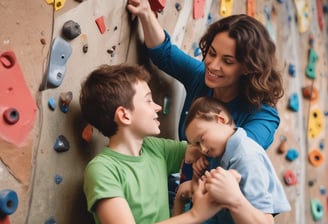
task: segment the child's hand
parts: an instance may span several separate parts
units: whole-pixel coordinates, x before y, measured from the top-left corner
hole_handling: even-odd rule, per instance
[[[239,186],[239,182],[241,178],[240,174],[234,170],[226,170],[220,167],[217,168],[210,171],[206,171],[203,178],[202,178],[205,182],[205,186],[207,191],[216,202],[222,205],[227,208],[232,204],[243,196]]]
[[[204,173],[205,171],[209,166],[209,162],[206,157],[203,156],[201,157],[195,162],[194,161],[192,168],[193,166],[193,174],[197,179],[201,177]]]
[[[191,164],[192,163],[198,160],[202,155],[198,147],[190,145],[189,143],[187,146],[187,149],[185,155],[185,163]]]

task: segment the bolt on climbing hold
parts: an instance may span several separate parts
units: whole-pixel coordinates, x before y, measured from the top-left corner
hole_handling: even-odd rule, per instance
[[[293,93],[289,98],[289,103],[288,108],[293,111],[296,112],[298,112],[299,108],[299,102],[298,95],[295,93]]]
[[[65,22],[62,28],[62,35],[65,39],[72,40],[81,34],[81,30],[80,25],[76,22],[72,20],[69,20]]]
[[[289,64],[288,69],[288,73],[293,77],[297,76],[296,75],[296,68],[294,64]]]
[[[310,206],[313,220],[316,221],[318,221],[322,219],[323,215],[323,207],[321,202],[319,201],[321,200],[315,199],[311,199],[310,202]]]
[[[318,98],[319,92],[318,94],[318,89],[316,87],[312,86],[305,86],[307,87],[303,87],[302,90],[303,97],[312,101],[316,101]]]
[[[53,42],[51,49],[47,75],[48,77],[47,81],[50,86],[53,87],[58,87],[62,82],[63,81],[66,69],[66,63],[72,52],[72,47],[63,39],[59,37],[56,37]]]
[[[311,110],[309,115],[308,126],[308,137],[310,138],[314,138],[318,136],[319,136],[323,129],[324,118],[321,110],[317,108],[316,108],[312,110]]]
[[[324,185],[320,185],[320,189],[319,187],[320,193],[321,195],[325,195],[326,193],[326,189]]]
[[[295,174],[292,170],[286,170],[284,174],[284,180],[285,184],[289,186],[294,185],[298,184],[297,183],[297,178]]]
[[[54,111],[56,107],[56,101],[52,96],[48,101],[48,105],[51,110]]]
[[[87,53],[88,51],[88,44],[87,35],[86,34],[82,34],[81,36],[82,48],[83,53]]]
[[[64,135],[59,135],[56,140],[54,146],[54,150],[57,152],[65,152],[69,150],[70,146],[69,142]]]
[[[70,91],[64,93],[62,92],[60,95],[60,108],[63,113],[67,113],[69,110],[69,106],[71,102],[73,97],[73,93]]]
[[[13,108],[9,108],[5,110],[3,114],[3,118],[6,123],[10,125],[12,125],[18,122],[19,120],[19,113],[17,109]]]
[[[101,17],[98,17],[95,21],[100,32],[102,34],[106,31],[106,27],[104,19],[104,16],[99,16]]]
[[[93,129],[92,125],[88,124],[87,124],[83,130],[82,133],[82,139],[86,141],[87,142],[89,142],[91,140],[93,133]]]
[[[9,215],[13,214],[16,210],[18,206],[18,197],[16,192],[12,190],[8,189],[5,189],[0,191],[0,215]]]
[[[311,79],[315,79],[316,75],[316,63],[318,60],[318,56],[316,52],[315,52],[313,48],[310,48],[309,50],[309,54],[308,63],[306,69],[306,76]]]
[[[278,149],[278,153],[282,154],[286,152],[287,150],[287,148],[286,141],[282,141],[279,146]]]
[[[298,159],[299,154],[297,150],[295,149],[290,149],[287,151],[286,158],[288,161],[294,161],[297,157]]]
[[[308,157],[311,164],[315,167],[316,167],[320,166],[323,162],[324,158],[323,160],[323,155],[321,151],[317,149],[313,149],[309,154],[309,157]]]
[[[54,180],[56,184],[60,184],[63,180],[63,177],[57,174],[56,174],[54,178]]]

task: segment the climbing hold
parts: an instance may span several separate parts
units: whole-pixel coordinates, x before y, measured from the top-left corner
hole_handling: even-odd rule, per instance
[[[320,189],[319,187],[320,191],[321,196],[322,195],[325,195],[326,193],[326,189],[324,185],[320,185]]]
[[[282,154],[286,152],[287,151],[287,147],[286,140],[283,141],[282,140],[278,148],[278,153]]]
[[[88,39],[86,34],[82,34],[81,37],[82,49],[83,53],[87,53],[88,51]]]
[[[24,76],[14,52],[10,51],[0,52],[0,117],[0,138],[8,142],[17,146],[21,146],[33,128],[34,123],[37,113],[37,108],[34,97],[32,95],[25,81]]]
[[[56,184],[60,184],[63,180],[62,176],[61,176],[57,174],[56,173],[54,180]]]
[[[198,47],[194,49],[194,56],[196,57],[202,54],[202,53],[199,47]]]
[[[9,189],[5,189],[0,191],[0,214],[5,215],[9,215],[13,214],[16,210],[18,206],[18,197],[15,191]]]
[[[40,41],[42,45],[46,45],[46,39],[45,38],[41,38]]]
[[[204,10],[205,4],[205,0],[194,0],[193,3],[193,19],[197,19],[205,17],[204,16]]]
[[[284,180],[285,184],[289,186],[294,185],[298,184],[297,183],[297,178],[295,174],[292,170],[286,170],[284,174]]]
[[[315,79],[316,75],[316,63],[318,59],[317,53],[315,52],[313,48],[310,48],[309,50],[309,54],[308,63],[306,69],[306,76],[311,79]]]
[[[324,117],[322,111],[318,109],[314,109],[310,111],[308,125],[308,134],[309,138],[314,138],[316,137],[322,132],[323,128]]]
[[[9,108],[4,111],[3,116],[4,119],[7,124],[12,125],[18,122],[19,120],[19,111],[18,113],[17,109],[13,108]]]
[[[317,179],[312,179],[314,180],[309,180],[308,183],[309,186],[311,187],[315,184],[316,180]]]
[[[53,4],[54,6],[55,11],[56,11],[62,8],[65,4],[65,1],[67,0],[44,0],[49,4]]]
[[[166,2],[166,0],[149,0],[150,6],[152,10],[152,11],[157,12],[162,12],[165,6]]]
[[[324,139],[321,139],[319,143],[319,147],[321,151],[322,150],[324,149]]]
[[[308,1],[304,1],[294,0],[296,8],[297,14],[297,20],[299,31],[299,32],[303,33],[307,31],[309,29],[311,20],[311,10],[310,5]]]
[[[88,124],[87,124],[83,130],[82,133],[82,139],[86,141],[87,142],[89,142],[91,140],[93,133],[93,129],[92,125]]]
[[[295,77],[296,73],[296,68],[294,64],[289,64],[288,69],[288,73],[293,77]]]
[[[64,78],[66,69],[66,63],[72,52],[72,47],[63,39],[59,37],[58,37],[54,39],[51,50],[50,55],[50,57],[48,69],[48,78],[47,80],[50,87],[58,87],[62,82]]]
[[[4,216],[0,214],[0,224],[11,224],[9,216],[7,215]]]
[[[289,109],[291,109],[293,111],[298,112],[299,108],[299,102],[298,95],[295,93],[294,93],[290,96],[289,101]]]
[[[309,157],[308,157],[311,164],[316,167],[320,166],[323,162],[323,155],[320,150],[316,149],[312,150],[309,154]]]
[[[320,30],[323,31],[324,25],[324,11],[322,3],[322,0],[316,0],[317,12],[317,17]]]
[[[54,150],[58,152],[64,152],[69,150],[70,146],[69,142],[68,141],[64,135],[59,135],[56,140],[55,144],[54,145]]]
[[[316,87],[312,86],[305,86],[307,87],[303,87],[302,90],[303,97],[312,101],[316,101],[318,98],[319,92],[318,94],[318,89]]]
[[[297,150],[295,149],[290,149],[287,151],[286,158],[287,160],[292,161],[294,161],[297,157],[298,159],[299,154]]]
[[[220,5],[219,14],[223,17],[224,17],[228,16],[232,14],[233,0],[222,0],[220,1]]]
[[[315,199],[311,199],[310,202],[311,205],[310,206],[313,220],[316,221],[318,221],[322,219],[323,215],[323,207],[320,201],[321,200]]]
[[[72,20],[69,20],[65,22],[62,28],[62,36],[67,39],[70,40],[72,40],[81,34],[81,30],[80,25],[76,22]]]
[[[255,18],[256,16],[256,0],[247,0],[246,7],[247,15]]]
[[[69,110],[69,106],[71,102],[73,97],[73,93],[70,91],[66,92],[62,92],[60,95],[60,108],[63,113],[67,113]]]
[[[52,96],[48,101],[48,105],[51,110],[55,110],[56,106],[56,101]]]
[[[178,12],[181,11],[182,7],[180,3],[175,3],[175,7]]]
[[[104,20],[104,16],[99,16],[101,17],[98,17],[95,21],[101,34],[103,34],[106,30],[106,26]]]

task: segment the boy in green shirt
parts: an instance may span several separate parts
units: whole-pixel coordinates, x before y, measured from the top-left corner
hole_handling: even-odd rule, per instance
[[[187,143],[160,138],[149,137],[160,133],[158,117],[157,113],[161,110],[161,106],[153,102],[151,91],[148,85],[150,77],[149,73],[141,67],[121,64],[113,66],[103,65],[92,72],[82,84],[80,103],[82,113],[86,120],[104,135],[109,138],[109,144],[95,158],[90,161],[85,170],[84,189],[88,205],[88,210],[92,213],[97,224],[102,223],[117,223],[121,224],[142,223],[168,223],[199,223],[214,215],[220,209],[218,205],[212,201],[205,191],[204,183],[200,180],[199,187],[194,196],[194,205],[191,210],[173,218],[169,218],[169,203],[167,194],[168,188],[167,178],[169,174],[178,172],[187,147]]]

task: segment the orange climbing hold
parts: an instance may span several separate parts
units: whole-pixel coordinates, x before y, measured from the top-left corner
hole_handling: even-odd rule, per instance
[[[93,133],[93,128],[89,123],[84,129],[82,133],[82,139],[86,141],[87,142],[89,142],[91,140]]]
[[[312,102],[317,100],[318,98],[318,89],[313,86],[305,86],[307,87],[303,87],[302,90],[303,97],[312,101]]]
[[[312,165],[316,167],[320,166],[323,162],[324,158],[323,160],[323,155],[321,151],[317,149],[312,150],[309,154],[309,160]]]

